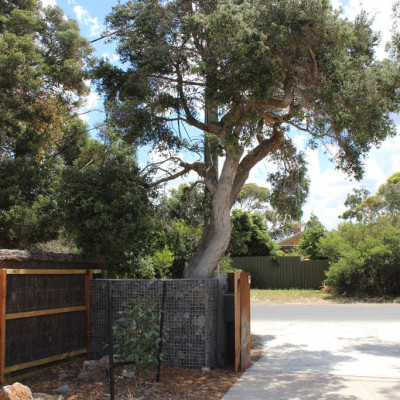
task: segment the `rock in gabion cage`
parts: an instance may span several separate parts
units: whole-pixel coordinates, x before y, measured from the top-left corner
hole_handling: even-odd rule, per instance
[[[111,297],[113,313],[112,320],[116,321],[118,317],[118,311],[122,310],[127,301],[139,299],[149,299],[155,302],[159,311],[162,307],[163,283],[165,281],[165,303],[164,324],[166,329],[165,341],[161,350],[165,353],[163,364],[168,365],[200,368],[204,367],[213,368],[216,364],[218,301],[218,279],[151,280],[108,280],[98,279],[91,281],[90,336],[90,358],[98,359],[107,354],[105,346],[108,341],[107,281],[111,283],[112,293]]]

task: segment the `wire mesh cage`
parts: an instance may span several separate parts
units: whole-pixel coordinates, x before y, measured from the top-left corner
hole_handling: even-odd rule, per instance
[[[164,364],[169,365],[200,368],[205,367],[213,367],[216,363],[218,297],[218,279],[186,280],[165,280],[165,310],[164,314],[165,340],[162,350],[165,355],[163,359]],[[118,315],[128,301],[136,299],[149,299],[157,305],[157,312],[162,308],[163,280],[111,280],[112,289],[111,296],[113,314],[112,321],[117,321]],[[94,359],[100,358],[107,353],[105,346],[108,340],[107,327],[108,316],[107,311],[107,280],[96,280],[91,282],[90,357]]]

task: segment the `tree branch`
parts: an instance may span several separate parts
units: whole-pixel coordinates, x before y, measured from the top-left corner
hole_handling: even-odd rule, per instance
[[[262,142],[245,156],[240,163],[238,169],[233,185],[231,196],[231,204],[233,205],[240,191],[247,179],[250,171],[258,162],[265,158],[267,154],[276,149],[281,147],[284,136],[283,132],[280,127],[280,123],[275,123],[272,136],[268,139],[263,140]]]
[[[157,169],[158,167],[159,166],[169,161],[174,160],[180,162],[181,162],[181,159],[178,157],[174,157],[172,156],[162,161],[154,163],[150,163],[145,166],[140,172],[141,175],[143,175],[144,171],[149,168],[153,168],[150,171]]]
[[[183,170],[177,173],[166,177],[154,182],[150,184],[149,185],[150,188],[156,187],[165,182],[167,182],[175,179],[179,177],[184,175],[190,171],[190,169],[184,168]]]
[[[314,79],[317,80],[319,76],[319,71],[317,62],[316,57],[310,45],[307,45],[307,49],[308,49],[312,58],[314,66]]]
[[[200,162],[188,163],[181,161],[180,160],[180,165],[183,169],[180,171],[176,173],[163,178],[150,184],[149,185],[150,188],[158,186],[163,183],[169,181],[173,180],[179,177],[184,175],[192,170],[196,172],[200,176],[204,178],[206,178],[206,169],[204,163]],[[168,160],[165,160],[165,161],[158,163],[159,166]],[[208,188],[208,185],[206,181],[207,186]]]
[[[78,171],[82,171],[86,169],[88,166],[94,162],[94,158],[92,157],[90,161],[86,164],[80,168],[79,167]]]
[[[253,107],[253,110],[257,110],[260,108],[266,107],[270,106],[283,109],[289,107],[292,103],[294,99],[293,91],[292,90],[292,86],[290,83],[290,79],[286,79],[284,83],[284,95],[283,99],[279,100],[275,99],[271,99],[257,104]]]
[[[183,203],[181,207],[180,212],[182,214],[187,205],[189,201],[189,198],[190,194],[198,184],[203,183],[201,184],[205,184],[206,183],[202,180],[198,180],[191,185],[186,194],[186,198],[184,203]]]
[[[188,124],[198,128],[198,129],[211,133],[209,129],[208,125],[205,124],[199,121],[195,118],[193,116],[191,112],[187,103],[185,95],[183,89],[183,81],[181,73],[179,69],[179,66],[176,67],[177,71],[177,77],[178,75],[177,83],[177,87],[182,106],[185,113],[187,122]]]
[[[179,79],[176,79],[164,76],[158,75],[150,75],[151,78],[166,80],[171,82],[178,83],[179,83]],[[204,87],[205,85],[204,83],[192,81],[186,81],[182,80],[181,83],[184,85],[188,85],[199,86]]]

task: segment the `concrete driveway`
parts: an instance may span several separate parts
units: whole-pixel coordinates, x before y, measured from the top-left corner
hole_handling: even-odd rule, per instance
[[[400,399],[400,305],[378,305],[361,304],[351,305],[252,305],[251,332],[264,337],[264,357],[243,374],[222,399],[226,400],[265,399],[278,400],[311,399],[348,400],[361,399],[365,400]]]

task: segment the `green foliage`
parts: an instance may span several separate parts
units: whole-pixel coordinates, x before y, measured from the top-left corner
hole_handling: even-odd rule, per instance
[[[149,372],[150,368],[158,365],[158,353],[159,347],[164,340],[160,339],[159,334],[159,330],[160,312],[157,312],[157,306],[155,302],[147,299],[133,300],[124,304],[123,310],[118,312],[119,317],[116,323],[113,327],[113,335],[116,340],[115,347],[115,357],[121,361],[134,362],[135,368]],[[160,359],[164,356],[163,352]]]
[[[344,204],[348,209],[341,215],[338,217],[350,221],[354,219],[359,223],[362,219],[362,214],[359,208],[356,208],[369,196],[369,192],[364,186],[359,189],[353,188],[353,193],[347,195],[346,200]]]
[[[400,215],[400,172],[397,172],[387,179],[387,182],[379,187],[377,195],[379,195],[383,200],[384,209],[383,212],[386,215],[391,215],[396,216]]]
[[[173,263],[171,269],[171,278],[182,278],[186,263],[188,263],[192,258],[197,248],[201,235],[201,227],[197,226],[193,226],[184,221],[171,221],[171,225],[166,228],[166,242],[174,257]]]
[[[59,183],[59,176],[57,171],[58,161],[43,165],[35,161],[15,160],[4,160],[0,165],[0,180],[1,184],[0,195],[0,246],[4,248],[26,248],[40,241],[46,241],[57,237],[60,224],[56,197],[56,193]]]
[[[392,219],[387,217],[380,217],[374,223],[364,224],[342,223],[336,231],[330,232],[325,238],[321,239],[319,248],[322,254],[331,261],[331,267],[327,273],[326,284],[336,289],[340,292],[362,292],[373,295],[400,294],[400,238],[400,222],[393,223]]]
[[[136,272],[133,275],[136,279],[156,279],[156,275],[153,262],[153,257],[149,255],[140,255],[136,257],[132,254],[133,261],[130,269]],[[132,273],[130,274],[128,273],[124,276],[132,278]]]
[[[319,222],[316,216],[312,215],[310,219],[306,225],[306,229],[301,235],[299,243],[299,247],[302,254],[312,260],[317,260],[325,258],[321,252],[319,248],[319,244],[320,240],[326,236],[327,232],[323,224]]]
[[[38,1],[18,2],[11,1],[2,15],[0,27],[0,129],[2,133],[0,141],[2,151],[7,158],[28,156],[42,161],[54,152],[63,135],[63,128],[67,126],[72,114],[77,112],[82,96],[89,92],[85,84],[88,74],[84,64],[90,63],[89,57],[92,51],[87,41],[80,36],[78,24],[74,21],[65,18],[60,8],[42,8]]]
[[[260,256],[277,255],[279,247],[270,237],[267,232],[267,227],[264,219],[262,215],[258,213],[251,214],[247,212],[239,210],[233,210],[232,215],[232,220],[233,226],[230,244],[228,250],[228,254],[233,257],[242,256]]]
[[[93,74],[106,99],[107,122],[134,146],[150,145],[175,162],[170,171],[164,171],[166,180],[185,175],[191,171],[197,172],[213,197],[210,224],[205,227],[202,245],[188,271],[190,276],[204,276],[216,269],[218,258],[227,247],[228,235],[221,235],[223,250],[217,254],[206,254],[211,238],[225,227],[229,211],[254,166],[263,159],[276,163],[276,171],[268,179],[272,187],[269,200],[280,229],[301,218],[301,207],[308,193],[305,157],[296,151],[294,140],[298,131],[290,132],[291,126],[310,133],[309,148],[315,148],[320,144],[333,143],[337,152],[332,157],[337,167],[358,179],[362,176],[363,158],[370,149],[397,132],[391,115],[400,110],[400,71],[397,58],[377,61],[373,53],[380,37],[371,30],[371,22],[364,12],[353,21],[344,18],[325,0],[276,1],[272,0],[206,0],[196,3],[179,0],[137,0],[117,4],[107,19],[108,27],[113,34],[123,66],[119,68],[101,60]],[[222,173],[200,161],[189,163],[177,159],[184,149],[197,154],[204,151],[205,143],[211,143],[217,154],[225,157]],[[208,134],[202,143],[182,134],[182,122]],[[204,123],[198,118],[204,107],[214,112],[216,118]],[[160,161],[161,169],[167,165]]]
[[[244,185],[238,196],[236,200],[239,205],[242,211],[253,212],[257,211],[262,212],[266,207],[269,200],[269,191],[267,188],[261,187],[253,183],[249,183]]]
[[[37,0],[21,1],[11,0],[0,4],[0,247],[13,248],[28,248],[37,243],[57,238],[61,226],[56,194],[60,180],[60,172],[64,164],[72,164],[87,138],[86,127],[76,116],[84,95],[89,93],[85,81],[89,76],[86,67],[90,62],[91,48],[86,40],[80,36],[78,24],[72,20],[66,19],[60,8],[43,8]]]
[[[269,181],[272,186],[270,197],[270,203],[272,208],[278,215],[278,219],[283,220],[289,219],[293,221],[300,220],[302,213],[301,209],[307,198],[309,190],[309,179],[307,176],[307,164],[302,153],[298,153],[291,143],[285,143],[284,147],[286,162],[285,168],[269,175]],[[281,154],[274,160],[278,167],[281,160]]]
[[[135,160],[131,155],[131,149],[121,149],[114,146],[103,148],[103,158],[99,164],[93,163],[81,170],[70,168],[63,171],[61,188],[59,195],[59,203],[63,213],[63,224],[66,232],[75,242],[85,255],[92,257],[101,256],[105,257],[107,269],[112,274],[127,274],[133,276],[141,273],[133,269],[136,264],[133,261],[150,242],[154,220],[151,216],[152,208],[148,198],[149,193],[146,186],[139,176],[139,170]]]
[[[206,99],[210,108],[220,110],[225,117],[219,126],[224,130],[220,136],[210,128],[207,132],[217,137],[222,154],[231,146],[252,146],[260,131],[255,128],[263,119],[270,129],[277,123],[298,126],[311,132],[315,139],[325,140],[325,134],[338,145],[338,152],[334,158],[338,167],[360,178],[362,170],[361,159],[373,144],[377,144],[396,131],[388,113],[397,111],[399,102],[397,89],[399,78],[398,67],[395,60],[375,61],[374,52],[379,36],[371,30],[371,22],[364,12],[352,22],[343,18],[324,0],[277,2],[270,0],[217,2],[213,0],[202,1],[193,8],[192,4],[175,0],[170,2],[152,1],[128,1],[115,6],[107,19],[110,30],[115,31],[114,40],[118,41],[118,51],[127,68],[121,69],[102,61],[95,72],[99,85],[106,95],[110,121],[134,144],[152,143],[162,148],[187,147],[195,151],[196,144],[191,144],[184,140],[180,132],[174,132],[169,123],[171,113],[194,126],[198,102]],[[277,102],[289,93],[296,98],[287,113],[279,114],[283,109]],[[241,129],[232,136],[232,128],[239,125]],[[314,138],[309,146],[316,146]]]
[[[218,267],[218,271],[221,273],[232,273],[243,272],[242,270],[235,268],[232,267],[232,260],[230,256],[231,255],[225,255],[220,261]]]
[[[357,189],[353,189],[353,194],[347,196],[347,198],[344,204],[348,209],[339,217],[348,220],[354,219],[360,223],[368,223],[376,221],[381,216],[391,216],[395,218],[400,214],[400,173],[398,172],[387,179],[387,181],[379,187],[378,192],[374,195],[369,196],[369,192],[365,188]]]
[[[158,207],[158,212],[164,220],[165,224],[169,219],[176,220],[183,220],[193,226],[202,226],[209,212],[209,208],[205,204],[205,194],[203,190],[197,186],[194,186],[190,184],[182,184],[176,189],[172,189],[168,195],[163,196]]]
[[[155,252],[153,258],[153,265],[158,277],[163,279],[171,277],[171,269],[173,264],[174,258],[173,254],[166,245],[163,250]]]

